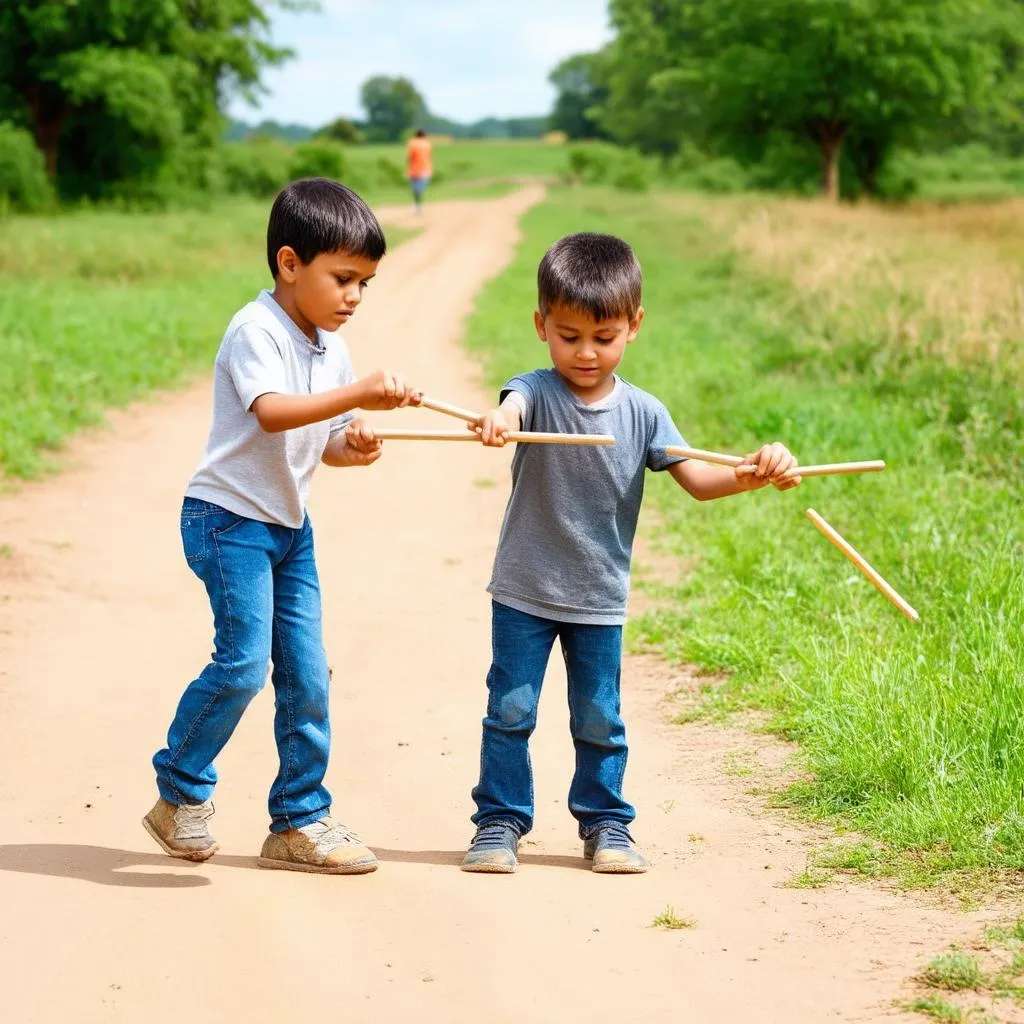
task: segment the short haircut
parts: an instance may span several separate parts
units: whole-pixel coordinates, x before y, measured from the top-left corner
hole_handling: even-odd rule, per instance
[[[346,186],[327,178],[308,178],[292,182],[278,194],[271,209],[267,234],[267,258],[272,276],[278,276],[277,257],[281,247],[290,246],[304,265],[323,253],[341,252],[377,261],[386,253],[386,240],[379,222],[361,197]]]
[[[416,137],[422,138],[426,136],[426,132],[422,129],[417,129],[415,133]]]
[[[538,303],[541,314],[545,317],[554,305],[563,304],[579,312],[587,313],[596,321],[621,317],[634,318],[641,304],[642,274],[640,265],[631,247],[623,240],[607,234],[584,232],[566,236],[551,246],[542,259],[538,271]]]

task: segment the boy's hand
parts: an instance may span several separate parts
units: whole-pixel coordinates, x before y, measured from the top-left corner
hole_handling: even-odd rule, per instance
[[[386,371],[377,371],[359,381],[361,388],[359,407],[368,410],[389,410],[410,405],[419,405],[422,399],[422,391],[415,389],[408,385],[402,376]]]
[[[788,490],[799,485],[802,479],[798,476],[783,480],[784,474],[798,464],[796,459],[786,447],[779,443],[763,445],[758,451],[745,457],[743,463],[736,467],[736,479],[746,489],[758,489],[770,483],[781,491]]]
[[[469,423],[469,429],[474,430],[479,434],[483,443],[488,446],[503,447],[507,442],[511,427],[505,414],[501,408],[491,410],[476,420]]]
[[[344,443],[332,452],[332,465],[339,467],[360,466],[368,466],[378,460],[382,453],[382,442],[376,438],[369,424],[360,419],[354,419],[345,429],[343,436]]]

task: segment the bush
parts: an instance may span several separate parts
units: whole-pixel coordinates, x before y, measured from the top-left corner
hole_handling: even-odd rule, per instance
[[[47,176],[43,157],[30,133],[7,122],[0,122],[0,212],[9,209],[26,212],[35,212],[53,205],[55,198],[52,186]]]
[[[289,181],[291,152],[290,147],[276,140],[258,137],[242,142],[225,143],[220,152],[221,173],[224,186],[232,194],[266,198],[274,195]]]
[[[603,142],[594,142],[572,146],[568,153],[568,176],[571,181],[584,184],[607,184],[624,191],[646,191],[653,179],[653,168],[649,160],[634,151]]]
[[[340,181],[346,177],[347,161],[341,145],[325,140],[315,140],[298,145],[289,166],[289,176],[292,180],[311,177],[322,177]]]

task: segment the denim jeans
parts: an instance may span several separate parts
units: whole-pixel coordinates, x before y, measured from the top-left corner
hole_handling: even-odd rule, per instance
[[[332,798],[322,784],[328,761],[330,738],[328,711],[329,672],[322,640],[320,588],[314,556],[313,534],[308,516],[299,530],[248,519],[207,502],[186,497],[181,511],[181,532],[186,562],[206,586],[213,613],[215,634],[213,658],[184,692],[169,731],[167,745],[154,756],[159,793],[170,803],[201,803],[211,798],[217,778],[214,761],[231,736],[249,703],[265,685],[269,661],[273,661],[272,681],[275,691],[274,732],[281,767],[269,793],[271,829],[278,832],[315,822],[328,812]]]
[[[624,724],[620,716],[620,692],[622,627],[565,623],[541,618],[492,601],[492,665],[487,679],[488,706],[483,725],[480,781],[471,793],[478,809],[471,819],[478,825],[491,821],[510,821],[523,836],[532,828],[534,813],[533,781],[528,742],[536,724],[537,706],[547,663],[555,639],[559,638],[567,672],[570,729],[576,752],[576,768],[569,792],[569,809],[579,823],[580,836],[586,838],[601,821],[632,822],[636,811],[621,795],[627,754]]]

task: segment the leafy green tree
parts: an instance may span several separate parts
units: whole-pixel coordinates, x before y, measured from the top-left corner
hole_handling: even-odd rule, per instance
[[[299,9],[309,4],[292,0],[42,0],[6,0],[0,7],[0,115],[29,129],[43,155],[50,179],[73,183],[72,191],[99,194],[107,183],[156,171],[181,144],[212,145],[224,130],[220,109],[229,92],[251,97],[258,89],[261,69],[289,57],[289,51],[272,46],[268,40],[268,2]]]
[[[555,106],[549,120],[550,129],[563,131],[572,139],[589,139],[606,138],[607,134],[593,115],[608,98],[608,90],[604,83],[601,53],[574,55],[561,62],[548,76],[557,91]]]
[[[1015,0],[767,0],[611,0],[611,16],[618,33],[609,53],[609,97],[600,119],[616,135],[650,149],[670,152],[687,136],[740,156],[756,157],[767,138],[780,131],[813,143],[820,154],[822,192],[838,197],[840,157],[845,142],[856,140],[855,162],[870,183],[893,144],[914,139],[930,127],[969,108],[992,109],[1001,104],[995,88],[1007,34],[1024,39],[1024,18],[1008,19]]]
[[[316,132],[316,138],[328,139],[345,144],[359,144],[365,141],[365,134],[357,125],[347,118],[340,117],[325,125]]]
[[[361,88],[361,102],[366,114],[366,135],[374,141],[392,142],[400,140],[416,123],[426,115],[426,106],[423,98],[410,80],[404,77],[393,77],[378,75],[365,80]]]

